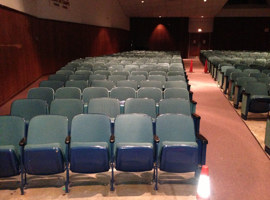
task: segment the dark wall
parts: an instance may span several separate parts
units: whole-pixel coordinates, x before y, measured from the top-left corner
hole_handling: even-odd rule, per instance
[[[212,36],[212,44],[214,49],[225,50],[251,50],[270,51],[270,18],[264,18],[258,17],[250,18],[244,17],[240,18],[218,18],[220,17],[214,19],[214,30]]]
[[[158,50],[181,51],[181,55],[185,57],[187,56],[188,40],[188,18],[131,18],[130,23],[132,46],[133,49],[154,50]]]
[[[0,93],[0,106],[13,96],[43,75],[53,73],[68,62],[81,57],[92,56],[96,56],[114,53],[129,50],[130,44],[129,31],[118,29],[98,27],[94,26],[71,23],[40,19],[0,6]]]

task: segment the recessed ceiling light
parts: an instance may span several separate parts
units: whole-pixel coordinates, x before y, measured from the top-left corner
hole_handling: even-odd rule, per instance
[[[201,16],[201,18],[204,18],[204,16]]]
[[[198,32],[202,32],[202,29],[200,28],[198,28]]]
[[[162,16],[159,16],[160,19]]]
[[[204,0],[204,2],[207,2],[207,0]]]
[[[142,0],[141,2],[143,5],[144,1],[144,0]]]

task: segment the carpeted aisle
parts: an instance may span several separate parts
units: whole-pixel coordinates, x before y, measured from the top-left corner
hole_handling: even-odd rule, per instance
[[[201,117],[201,132],[209,141],[207,152],[207,165],[209,166],[211,183],[211,192],[212,190],[211,200],[237,200],[241,199],[250,200],[266,200],[270,199],[270,190],[269,186],[270,172],[270,163],[268,158],[250,131],[228,101],[210,75],[203,72],[204,67],[197,58],[193,60],[193,73],[189,73],[189,67],[190,59],[185,60],[186,71],[188,72],[189,81],[191,85],[191,89],[194,93],[193,99],[198,102],[197,107],[197,112]]]

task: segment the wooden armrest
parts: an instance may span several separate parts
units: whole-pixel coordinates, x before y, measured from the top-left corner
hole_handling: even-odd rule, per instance
[[[65,140],[65,144],[70,144],[71,140],[71,136],[67,136]]]

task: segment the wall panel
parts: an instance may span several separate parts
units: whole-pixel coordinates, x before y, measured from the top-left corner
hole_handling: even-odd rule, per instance
[[[247,17],[236,17],[228,18],[218,17],[214,19],[214,28],[213,35],[212,39],[213,49],[233,50],[256,50],[265,51],[270,50],[270,34],[269,30],[270,22],[270,17],[255,17],[251,18]]]
[[[108,28],[64,22],[40,19],[0,6],[0,89],[1,93],[0,98],[0,106],[23,89],[43,75],[53,73],[70,61],[81,57],[94,56],[116,53],[122,51],[129,50],[130,39],[128,31],[120,29]]]

